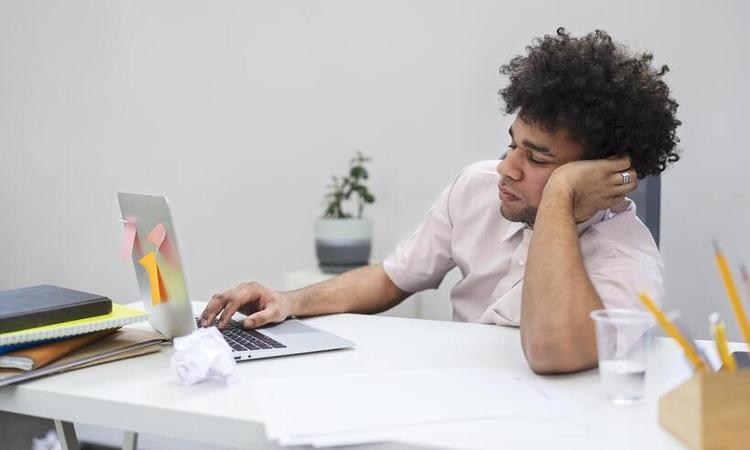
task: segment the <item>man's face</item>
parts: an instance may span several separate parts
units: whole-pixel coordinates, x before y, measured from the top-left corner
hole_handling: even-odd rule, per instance
[[[553,133],[549,133],[539,126],[531,123],[524,122],[520,117],[516,117],[510,129],[511,142],[508,148],[506,156],[496,167],[501,179],[498,185],[501,204],[501,214],[508,220],[514,222],[524,222],[533,226],[547,180],[556,168],[566,163],[582,159],[584,153],[583,146],[572,139],[566,130],[558,129]]]

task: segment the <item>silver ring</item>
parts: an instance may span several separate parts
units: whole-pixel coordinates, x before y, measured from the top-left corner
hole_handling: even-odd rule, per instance
[[[630,175],[628,171],[622,171],[620,173],[622,177],[622,183],[620,184],[624,185],[628,184],[630,181]]]

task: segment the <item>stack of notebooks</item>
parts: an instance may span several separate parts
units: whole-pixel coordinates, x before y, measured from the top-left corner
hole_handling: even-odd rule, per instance
[[[0,386],[11,384],[92,365],[158,351],[162,343],[166,341],[161,335],[150,331],[120,327],[148,319],[147,313],[119,305],[102,296],[50,285],[43,285],[0,292]]]

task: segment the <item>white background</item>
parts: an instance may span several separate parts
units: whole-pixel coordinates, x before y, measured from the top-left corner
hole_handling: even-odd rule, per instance
[[[138,291],[131,265],[118,259],[120,227],[117,190],[166,194],[171,202],[191,291],[196,300],[252,278],[278,288],[286,272],[315,266],[312,230],[330,174],[341,173],[355,149],[373,157],[371,186],[378,202],[365,213],[374,220],[374,260],[380,260],[417,225],[441,189],[469,162],[497,157],[503,150],[511,117],[504,116],[497,92],[505,83],[497,68],[522,51],[533,37],[553,32],[561,24],[577,35],[600,27],[637,50],[653,50],[657,64],[670,64],[669,82],[680,105],[683,160],[663,176],[662,248],[666,266],[667,308],[681,310],[684,321],[697,336],[707,336],[707,314],[716,309],[729,318],[731,338],[739,339],[712,257],[710,238],[718,238],[733,265],[750,259],[747,144],[745,110],[750,101],[746,2],[648,1],[609,2],[393,1],[141,1],[137,2],[0,0],[0,290],[47,282],[108,294],[121,303],[137,300]],[[421,296],[426,317],[449,317],[446,282],[440,292]]]

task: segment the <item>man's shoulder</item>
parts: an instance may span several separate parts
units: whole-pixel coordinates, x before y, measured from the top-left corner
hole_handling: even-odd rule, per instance
[[[490,214],[495,214],[496,208],[490,207],[498,202],[497,190],[496,186],[499,180],[499,175],[496,170],[498,160],[486,160],[473,163],[463,168],[456,177],[449,189],[447,199],[448,209],[451,219],[459,221],[468,217],[476,221],[477,215]]]
[[[661,260],[658,248],[649,230],[643,222],[637,217],[635,204],[630,199],[626,199],[620,204],[606,211],[602,221],[591,226],[586,234],[609,254],[614,255],[633,252]]]
[[[468,176],[481,175],[490,175],[499,176],[497,172],[497,166],[500,160],[482,160],[470,164],[463,169],[461,173]]]
[[[498,181],[499,175],[496,171],[499,160],[484,160],[475,162],[463,168],[457,176],[456,181],[458,183],[466,184],[474,182],[491,182],[495,183]]]

